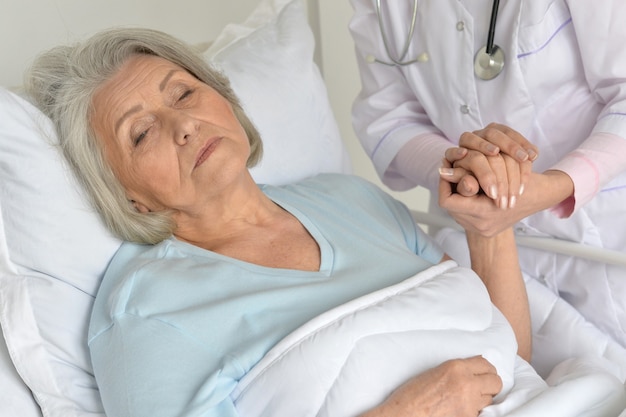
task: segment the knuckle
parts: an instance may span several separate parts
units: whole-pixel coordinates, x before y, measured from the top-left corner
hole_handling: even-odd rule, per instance
[[[460,136],[459,141],[459,145],[462,146],[465,144],[471,143],[472,140],[474,136],[474,134],[470,132],[463,132]]]
[[[482,163],[486,160],[484,155],[480,152],[474,151],[469,151],[465,159],[467,159],[470,164],[477,164]]]
[[[462,372],[464,370],[465,366],[464,361],[461,359],[452,359],[444,363],[444,367],[448,373],[453,374],[458,374]]]

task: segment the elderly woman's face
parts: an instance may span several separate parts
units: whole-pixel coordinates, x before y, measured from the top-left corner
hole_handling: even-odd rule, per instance
[[[94,96],[91,123],[104,150],[105,157],[139,211],[170,209],[177,211],[192,212],[200,209],[203,203],[219,194],[224,188],[244,175],[250,150],[247,136],[234,114],[230,103],[214,90],[168,60],[148,55],[137,55],[126,62],[119,72],[100,87]]]

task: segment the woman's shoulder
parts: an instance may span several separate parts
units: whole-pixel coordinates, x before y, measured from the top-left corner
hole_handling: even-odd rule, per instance
[[[102,307],[112,314],[120,313],[126,310],[125,305],[137,292],[141,292],[143,287],[159,282],[162,275],[173,271],[175,265],[179,264],[182,259],[187,259],[203,255],[185,247],[190,246],[172,238],[153,245],[148,245],[124,242],[112,258],[104,274],[96,299],[96,309],[100,302],[105,303]]]

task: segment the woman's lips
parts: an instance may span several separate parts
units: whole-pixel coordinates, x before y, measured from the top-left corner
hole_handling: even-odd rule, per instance
[[[198,153],[194,167],[194,169],[201,165],[205,161],[206,161],[213,152],[221,140],[221,137],[215,137],[217,138],[212,138],[208,140]]]

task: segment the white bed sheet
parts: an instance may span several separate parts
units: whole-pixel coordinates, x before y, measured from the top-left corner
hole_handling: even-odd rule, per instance
[[[599,356],[589,355],[560,363],[544,381],[531,366],[516,355],[517,346],[512,329],[500,312],[489,304],[489,295],[479,278],[470,269],[458,267],[452,260],[430,268],[400,283],[349,302],[314,318],[280,342],[241,380],[233,395],[238,410],[246,417],[316,416],[320,417],[355,416],[381,403],[395,388],[415,375],[450,359],[482,355],[494,365],[503,381],[503,389],[494,399],[494,404],[481,411],[480,417],[575,417],[615,417],[626,407],[626,392],[623,385],[623,369],[615,369],[612,362]],[[538,288],[533,286],[530,290],[533,297]]]

